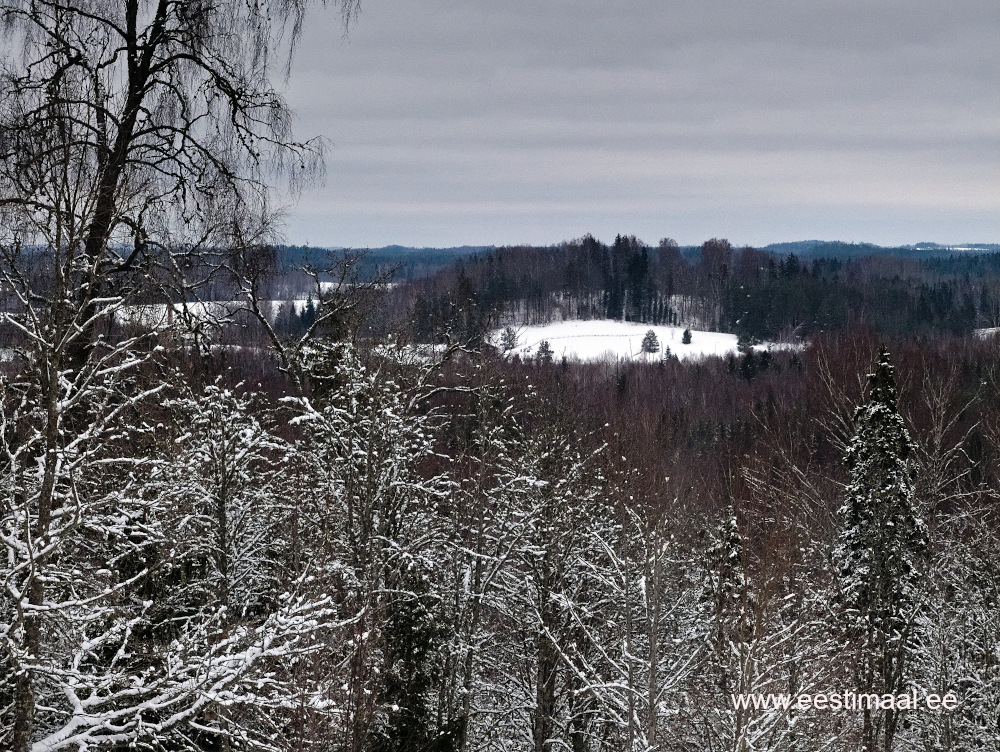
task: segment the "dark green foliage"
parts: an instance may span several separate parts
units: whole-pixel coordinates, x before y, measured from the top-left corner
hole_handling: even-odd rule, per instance
[[[311,296],[307,300],[306,306],[300,316],[303,328],[307,329],[315,323],[317,315],[317,311],[316,306]]]
[[[315,323],[320,311],[315,301],[310,295],[301,311],[297,311],[295,302],[291,300],[283,301],[277,311],[273,325],[276,333],[285,337],[300,337]]]
[[[482,255],[493,249],[487,246],[465,246],[449,248],[420,248],[392,245],[374,249],[350,251],[361,253],[358,271],[361,281],[372,281],[390,272],[394,281],[408,281],[428,276],[465,258]],[[284,271],[292,271],[306,264],[316,263],[318,259],[332,252],[337,253],[338,249],[331,249],[289,245],[276,247],[278,268]]]
[[[657,353],[660,347],[659,340],[654,330],[650,329],[646,333],[641,344],[641,350],[645,353]]]
[[[920,608],[920,562],[927,550],[927,532],[917,512],[909,458],[914,448],[897,407],[897,389],[887,350],[881,349],[869,380],[868,401],[856,410],[856,433],[845,457],[851,476],[842,510],[843,528],[836,553],[841,581],[841,606],[846,647],[854,656],[854,683],[858,693],[898,694],[906,690],[914,650],[915,624]],[[899,711],[876,712],[865,710],[863,740],[867,752],[883,749],[890,750],[900,720]]]
[[[708,643],[716,659],[725,662],[731,641],[739,642],[746,639],[750,609],[748,584],[744,567],[744,541],[739,532],[737,520],[733,510],[729,509],[716,530],[712,531],[711,544],[706,564],[706,584],[702,595],[704,615],[708,629]],[[724,671],[716,680],[724,681]]]
[[[505,298],[502,290],[494,289],[495,285],[491,285],[484,289],[477,289],[467,275],[460,270],[457,278],[449,288],[443,291],[432,290],[418,295],[413,303],[410,316],[414,339],[419,342],[454,343],[477,347],[483,343],[493,321],[502,310]]]
[[[727,288],[723,302],[722,327],[746,338],[767,339],[778,335],[783,328],[804,330],[807,335],[817,331],[846,330],[857,321],[864,321],[880,332],[888,334],[909,334],[943,330],[965,335],[976,327],[990,324],[993,298],[989,287],[998,285],[995,278],[975,291],[968,279],[942,279],[938,274],[931,277],[918,265],[900,266],[898,274],[883,277],[874,261],[841,261],[834,259],[815,259],[808,269],[792,255],[774,265],[768,277],[753,284],[737,280]],[[929,272],[933,261],[923,262]]]
[[[418,561],[405,562],[403,570],[392,575],[389,583],[392,593],[387,604],[382,636],[385,671],[379,701],[388,709],[386,721],[376,733],[371,745],[371,752],[449,752],[457,747],[456,731],[447,723],[439,729],[432,695],[441,677],[441,656],[447,634],[446,626],[438,619],[439,597],[433,591],[429,573]]]
[[[1000,321],[1000,254],[978,254],[945,258],[918,251],[890,254],[888,250],[865,246],[868,253],[826,257],[799,250],[783,256],[749,248],[735,249],[725,240],[712,239],[687,257],[668,241],[653,249],[633,236],[618,235],[610,247],[590,237],[546,248],[503,248],[465,261],[423,285],[408,309],[419,339],[433,339],[433,332],[449,328],[458,332],[498,311],[515,312],[524,325],[564,318],[594,319],[599,318],[671,325],[699,322],[700,327],[732,332],[747,341],[763,341],[793,332],[807,338],[820,331],[845,331],[863,323],[886,335],[923,334],[942,330],[962,335]]]
[[[543,339],[539,344],[536,353],[536,357],[540,362],[547,363],[551,362],[554,356],[554,353],[548,341]]]
[[[501,351],[507,352],[516,348],[518,343],[518,336],[513,327],[507,326],[503,330],[499,344]]]

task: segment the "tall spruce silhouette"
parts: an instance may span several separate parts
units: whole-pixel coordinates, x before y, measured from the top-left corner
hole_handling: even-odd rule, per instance
[[[864,694],[898,695],[906,691],[910,658],[914,649],[914,623],[919,610],[919,561],[927,550],[927,532],[916,508],[909,459],[913,445],[897,408],[897,387],[888,352],[882,347],[870,376],[868,400],[855,413],[856,432],[845,456],[851,476],[841,513],[843,524],[836,552],[841,578],[840,596],[845,636],[854,655],[853,669],[856,692]],[[865,707],[863,715],[863,749],[869,752],[892,750],[901,717],[899,708]]]

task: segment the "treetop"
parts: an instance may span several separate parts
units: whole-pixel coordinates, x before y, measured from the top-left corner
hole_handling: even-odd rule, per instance
[[[894,369],[890,362],[888,350],[883,345],[879,351],[875,365],[874,372],[868,375],[868,379],[870,387],[869,404],[883,404],[895,408],[898,394],[894,374]]]

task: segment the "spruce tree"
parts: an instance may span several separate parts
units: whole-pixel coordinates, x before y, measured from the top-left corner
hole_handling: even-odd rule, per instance
[[[448,752],[454,748],[455,736],[450,726],[435,713],[435,691],[440,680],[442,655],[447,631],[435,613],[439,599],[432,590],[431,572],[427,571],[426,562],[407,556],[401,563],[400,571],[388,572],[389,592],[382,629],[384,668],[382,672],[379,701],[385,710],[385,716],[380,728],[372,735],[371,752]]]
[[[700,622],[705,635],[701,662],[693,680],[694,693],[700,706],[690,721],[695,728],[699,728],[704,749],[725,748],[743,751],[747,748],[747,735],[750,713],[745,710],[732,710],[731,698],[734,694],[754,691],[755,665],[753,654],[756,628],[754,595],[746,572],[745,541],[739,530],[735,512],[731,507],[711,535],[706,565],[706,579],[702,590]]]
[[[659,350],[660,345],[655,330],[650,329],[645,334],[641,344],[641,351],[648,354],[657,353]]]
[[[914,650],[914,623],[919,611],[919,561],[927,547],[927,532],[916,510],[909,458],[914,447],[897,408],[897,389],[887,350],[881,349],[870,377],[868,399],[855,413],[856,432],[845,457],[851,476],[841,513],[843,524],[835,556],[840,570],[841,586],[840,595],[845,637],[854,654],[853,679],[858,694],[898,695],[906,691],[910,659]],[[863,714],[863,749],[869,752],[892,750],[900,719],[900,709],[865,708]]]
[[[506,326],[503,330],[501,334],[499,343],[501,351],[505,353],[512,351],[518,346],[518,335],[515,329],[511,326]]]
[[[536,352],[536,357],[540,363],[550,363],[554,356],[554,352],[552,349],[548,340],[543,340],[539,342]]]
[[[307,300],[307,302],[300,316],[302,327],[305,331],[315,323],[317,316],[317,308],[310,294]]]

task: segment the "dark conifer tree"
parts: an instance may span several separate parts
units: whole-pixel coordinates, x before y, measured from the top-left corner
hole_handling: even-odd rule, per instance
[[[455,735],[450,724],[434,712],[433,692],[440,679],[443,641],[447,633],[435,614],[438,599],[433,592],[429,574],[416,561],[403,561],[403,571],[391,573],[389,585],[395,587],[389,599],[383,632],[383,647],[386,670],[382,678],[383,686],[380,699],[387,712],[385,722],[372,741],[372,752],[448,752],[454,748]]]
[[[312,326],[316,319],[317,315],[316,307],[310,295],[300,317],[302,328],[307,329]]]
[[[654,329],[650,329],[645,334],[641,344],[641,349],[643,353],[658,353],[660,346],[659,340]]]
[[[539,362],[547,363],[551,362],[554,356],[554,352],[552,349],[548,340],[542,340],[538,345],[536,352],[536,357]]]
[[[927,548],[927,531],[916,509],[909,457],[914,448],[897,407],[897,389],[887,350],[881,349],[869,379],[870,389],[867,402],[859,407],[855,415],[856,432],[845,457],[851,476],[841,514],[844,522],[836,553],[841,579],[840,602],[845,629],[844,636],[853,655],[853,680],[858,694],[898,695],[906,691],[914,640],[914,626],[920,607],[919,582],[920,561]],[[865,708],[863,714],[863,750],[890,752],[901,718],[900,709]]]

